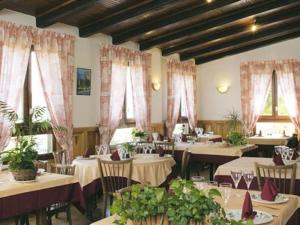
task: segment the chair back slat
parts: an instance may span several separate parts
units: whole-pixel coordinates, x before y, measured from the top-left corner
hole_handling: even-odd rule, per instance
[[[60,150],[62,151],[57,151],[52,153],[53,155],[55,165],[56,164],[61,164],[65,162],[66,162],[66,157],[65,159],[66,155],[66,151],[64,150]]]
[[[275,184],[278,188],[280,193],[291,194],[293,194],[295,189],[295,184],[296,174],[297,164],[295,163],[288,165],[278,166],[268,165],[264,165],[256,163],[255,164],[255,168],[258,184],[259,189],[262,190],[263,184],[263,179],[267,178],[271,178]]]
[[[111,194],[122,188],[129,186],[130,186],[131,182],[132,172],[132,161],[133,159],[122,160],[118,161],[111,161],[107,160],[97,159],[100,172],[100,175],[102,184],[103,192]]]
[[[161,148],[165,151],[171,151],[172,156],[174,157],[175,151],[175,143],[173,142],[155,142],[154,145],[155,145],[155,149],[158,150],[160,148]]]
[[[181,173],[180,175],[182,179],[188,179],[189,177],[188,173],[186,172],[188,172],[188,168],[190,160],[191,153],[187,148],[183,153],[182,157],[181,166]]]

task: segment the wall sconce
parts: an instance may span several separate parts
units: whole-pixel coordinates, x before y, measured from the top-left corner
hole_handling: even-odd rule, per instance
[[[152,88],[154,91],[158,91],[159,90],[161,85],[160,82],[156,81],[157,82],[152,82]]]
[[[229,88],[230,90],[230,85],[228,84],[221,84],[223,85],[219,85],[216,87],[217,91],[221,94],[226,94],[224,93],[228,92]]]

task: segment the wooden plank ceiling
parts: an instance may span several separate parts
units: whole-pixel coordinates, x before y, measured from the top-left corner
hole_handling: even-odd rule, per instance
[[[164,56],[179,52],[181,60],[195,59],[196,64],[204,63],[230,55],[236,54],[289,39],[300,37],[300,0],[25,0],[0,0],[0,9],[6,8],[35,16],[37,26],[43,28],[59,22],[79,27],[80,37],[87,37],[100,32],[113,36],[113,44],[119,44],[129,41],[139,42],[141,51],[156,47],[160,47]]]

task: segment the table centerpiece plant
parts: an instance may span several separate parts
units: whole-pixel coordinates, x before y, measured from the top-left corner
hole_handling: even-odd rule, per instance
[[[133,157],[133,156],[135,152],[135,145],[131,143],[125,143],[121,144],[121,146],[122,154],[127,155],[129,156],[127,157]]]
[[[247,143],[244,133],[242,130],[243,125],[243,121],[240,118],[240,117],[239,113],[235,110],[233,109],[226,117],[226,124],[228,129],[227,142],[231,145],[238,146],[242,145],[246,145]]]
[[[3,161],[8,163],[9,169],[13,175],[15,180],[20,181],[35,180],[37,171],[36,163],[38,156],[37,148],[37,144],[34,137],[35,134],[44,133],[50,132],[52,128],[58,130],[56,131],[64,132],[65,129],[62,127],[51,127],[51,121],[44,119],[44,115],[46,111],[45,107],[41,107],[39,106],[35,107],[30,111],[29,115],[24,117],[22,123],[18,123],[18,116],[16,112],[7,105],[8,104],[0,100],[0,113],[5,120],[9,121],[10,125],[10,130],[15,142],[15,146],[13,148],[4,151],[0,153]]]
[[[226,218],[224,209],[215,200],[215,196],[221,196],[220,192],[216,189],[204,190],[200,190],[195,187],[192,181],[182,180],[177,179],[172,182],[168,193],[164,188],[150,187],[142,187],[138,185],[133,185],[131,192],[125,192],[113,202],[112,208],[112,212],[117,215],[114,224],[119,225],[126,225],[129,220],[132,221],[133,225],[141,225],[145,224],[150,225],[201,225],[206,223],[214,225],[240,225],[244,224],[243,221],[234,221]],[[252,221],[248,221],[247,224],[253,224]]]
[[[137,129],[139,128],[134,128],[132,131],[131,135],[132,135],[133,140],[137,142],[145,140],[146,136],[146,133],[144,131]]]

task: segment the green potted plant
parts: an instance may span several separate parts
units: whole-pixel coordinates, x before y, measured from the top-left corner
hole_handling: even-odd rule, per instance
[[[43,119],[46,111],[45,107],[36,107],[31,110],[28,116],[24,117],[22,125],[17,123],[18,119],[17,113],[13,110],[4,102],[0,100],[0,113],[4,118],[10,122],[11,133],[15,142],[15,146],[11,149],[1,152],[1,157],[3,161],[9,163],[9,169],[13,175],[15,179],[19,181],[34,180],[36,176],[36,170],[35,163],[38,157],[38,153],[36,150],[37,145],[33,136],[34,135],[42,132],[46,133],[51,131],[51,121]],[[62,132],[65,128],[60,127],[54,128]]]
[[[243,126],[243,122],[240,118],[240,117],[239,113],[235,110],[234,109],[226,116],[227,122],[226,120],[226,124],[228,128],[227,142],[231,145],[239,146],[242,145],[246,145],[247,143],[245,136],[243,132],[241,132]]]
[[[145,132],[138,129],[139,128],[134,128],[132,131],[131,135],[132,135],[133,140],[138,141],[136,142],[144,140],[146,138],[146,134]]]
[[[117,225],[126,225],[129,220],[133,222],[133,225],[140,225],[144,224],[151,225],[197,225],[204,224],[204,222],[209,222],[214,225],[239,225],[244,224],[240,221],[233,221],[226,218],[223,208],[213,199],[217,196],[220,196],[219,190],[213,189],[205,191],[195,188],[192,181],[180,180],[174,180],[171,185],[169,193],[162,188],[150,187],[144,187],[143,189],[139,186],[134,185],[131,192],[126,192],[119,198],[113,202],[112,208],[112,212],[117,215],[116,220],[113,222]]]
[[[121,145],[121,150],[122,148],[123,153],[128,154],[129,157],[132,157],[135,151],[135,146],[131,143],[125,143]]]
[[[241,133],[237,131],[230,131],[227,137],[227,139],[228,143],[235,146],[239,146],[246,145],[247,143],[247,141],[244,135]]]

